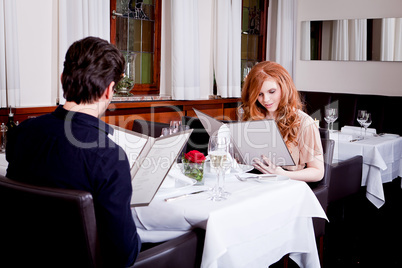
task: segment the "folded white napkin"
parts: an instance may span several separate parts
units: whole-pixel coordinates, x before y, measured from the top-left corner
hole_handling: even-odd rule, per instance
[[[188,184],[190,184],[194,181],[192,179],[188,177],[183,174],[181,169],[177,163],[175,163],[170,170],[162,184],[160,188],[164,189],[169,188],[175,188],[176,184],[176,180],[179,180],[190,183]]]
[[[353,135],[351,134],[336,132],[331,132],[329,133],[330,139],[337,141],[349,141],[353,140]]]
[[[361,127],[351,126],[345,126],[341,128],[341,132],[344,133],[351,134],[364,135],[365,131]],[[376,134],[376,129],[372,128],[367,128],[366,135],[368,136],[372,136]]]

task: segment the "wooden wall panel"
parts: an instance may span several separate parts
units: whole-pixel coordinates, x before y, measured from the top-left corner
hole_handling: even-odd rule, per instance
[[[223,104],[199,104],[197,105],[186,105],[183,107],[185,112],[187,116],[196,117],[196,115],[193,109],[194,108],[217,119],[222,121],[223,115]]]
[[[235,119],[235,112],[233,111],[239,103],[240,99],[233,98],[227,99],[200,100],[186,101],[167,100],[159,101],[149,101],[127,102],[112,102],[109,106],[105,114],[101,119],[108,123],[132,130],[133,120],[138,119],[157,122],[168,123],[173,120],[180,120],[183,115],[196,117],[193,107],[215,118],[220,119],[228,118]],[[51,107],[39,107],[17,108],[13,108],[14,118],[20,122],[20,123],[28,118],[34,117],[52,112],[56,109],[56,105]],[[0,123],[7,123],[8,112],[7,108],[0,108]]]

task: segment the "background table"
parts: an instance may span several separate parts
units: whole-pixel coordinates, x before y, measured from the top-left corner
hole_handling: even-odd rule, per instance
[[[0,153],[0,175],[1,175],[5,176],[6,174],[6,170],[8,166],[8,162],[7,162],[5,157],[5,153]]]
[[[214,202],[206,199],[210,193],[201,193],[171,202],[165,202],[164,198],[213,186],[214,178],[209,174],[206,179],[206,186],[193,186],[179,191],[158,193],[154,199],[148,207],[138,207],[132,210],[142,242],[156,242],[177,236],[195,227],[205,228],[206,233],[202,263],[202,267],[267,267],[277,261],[283,256],[289,252],[292,259],[302,267],[320,267],[312,221],[312,217],[327,218],[314,194],[305,182],[289,180],[278,182],[267,182],[261,183],[256,181],[242,182],[235,179],[233,175],[228,175],[226,179],[226,188],[231,194],[226,201]]]
[[[378,209],[384,204],[385,200],[383,184],[391,181],[399,176],[402,176],[402,139],[400,136],[392,134],[387,134],[379,136],[366,136],[365,139],[352,142],[342,139],[342,133],[338,132],[339,133],[330,133],[330,138],[335,140],[334,160],[337,161],[347,159],[356,155],[363,155],[363,171],[361,186],[367,186],[366,196]]]

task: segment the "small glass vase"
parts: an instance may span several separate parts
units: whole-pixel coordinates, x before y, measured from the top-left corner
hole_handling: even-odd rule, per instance
[[[193,163],[185,161],[183,161],[183,172],[186,176],[194,179],[197,181],[195,185],[204,185],[204,162],[200,163]]]

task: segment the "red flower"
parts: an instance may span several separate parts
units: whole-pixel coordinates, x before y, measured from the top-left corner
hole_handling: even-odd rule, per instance
[[[186,158],[189,162],[196,163],[203,163],[205,160],[205,155],[200,152],[196,150],[193,150],[185,154],[185,160]]]

